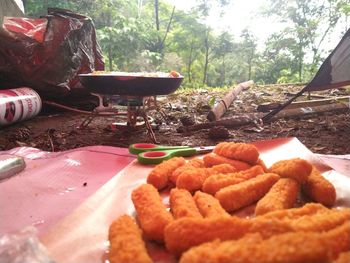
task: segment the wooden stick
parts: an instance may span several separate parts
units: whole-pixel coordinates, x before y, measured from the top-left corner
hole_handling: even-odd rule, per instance
[[[251,80],[239,84],[228,93],[226,95],[219,103],[217,103],[207,116],[208,121],[216,121],[220,119],[224,114],[225,113],[232,102],[238,95],[241,91],[248,89],[248,88],[255,83]]]
[[[299,101],[293,102],[284,109],[291,109],[305,107],[311,107],[324,105],[328,105],[335,102],[345,102],[345,104],[348,100],[349,102],[350,96],[340,96],[336,97],[331,97],[320,99],[315,100]],[[257,111],[262,112],[267,112],[276,108],[280,106],[281,104],[282,103],[275,102],[273,103],[262,104],[258,105]]]
[[[254,123],[254,122],[259,120],[265,115],[262,113],[246,113],[248,114],[243,114],[235,116],[229,118],[225,118],[217,121],[198,124],[186,127],[188,131],[194,131],[204,129],[208,129],[212,127],[219,126],[223,126],[229,128],[233,128],[242,126]],[[276,120],[280,118],[289,118],[305,116],[313,114],[318,114],[326,112],[336,111],[340,111],[349,110],[349,105],[342,103],[335,103],[331,104],[312,107],[305,107],[293,109],[283,110],[268,120],[268,122]]]

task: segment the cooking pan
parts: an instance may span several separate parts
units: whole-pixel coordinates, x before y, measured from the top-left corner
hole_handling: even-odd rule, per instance
[[[137,74],[123,74],[115,73],[97,74],[91,73],[89,74],[79,74],[80,81],[84,87],[86,87],[90,92],[94,93],[110,95],[144,96],[163,95],[169,94],[177,90],[183,80],[183,76],[173,77],[166,73],[157,75],[157,76]]]

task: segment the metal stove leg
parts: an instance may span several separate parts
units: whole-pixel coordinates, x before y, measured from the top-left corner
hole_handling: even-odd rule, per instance
[[[153,143],[157,144],[159,143],[156,138],[152,128],[148,120],[148,117],[147,116],[143,111],[142,115],[143,119],[144,119],[147,130],[147,133]]]

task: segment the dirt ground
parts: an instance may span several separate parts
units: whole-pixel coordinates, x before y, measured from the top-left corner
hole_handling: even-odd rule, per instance
[[[281,119],[265,124],[261,127],[249,126],[244,126],[237,128],[223,129],[214,131],[209,129],[189,132],[179,132],[179,127],[190,124],[207,122],[206,117],[214,101],[218,101],[228,91],[208,91],[203,89],[190,92],[178,92],[166,96],[158,97],[158,102],[165,114],[165,120],[158,111],[149,111],[148,116],[153,118],[152,128],[159,143],[169,145],[184,145],[197,146],[214,145],[221,141],[247,142],[284,137],[296,137],[314,153],[331,154],[350,154],[350,111],[346,110],[287,119]],[[0,150],[6,150],[20,146],[28,146],[50,151],[61,151],[89,145],[104,145],[126,147],[130,144],[138,142],[151,142],[145,128],[135,131],[123,129],[112,129],[111,124],[116,121],[121,122],[120,117],[96,117],[85,129],[78,128],[87,115],[50,108],[44,105],[42,113],[34,118],[8,127],[0,127]],[[285,101],[290,97],[290,93],[297,93],[303,86],[289,85],[273,85],[269,86],[255,86],[241,93],[229,108],[224,117],[230,117],[244,113],[256,112],[259,104],[270,102]],[[328,90],[317,94],[330,97],[350,95],[350,89],[343,89],[339,90]],[[218,132],[223,133],[221,138],[213,138]],[[306,100],[304,96],[298,100]]]

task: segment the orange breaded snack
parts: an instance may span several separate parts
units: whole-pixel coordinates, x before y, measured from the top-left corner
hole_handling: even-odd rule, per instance
[[[225,187],[228,186],[240,183],[247,180],[255,177],[260,174],[263,174],[264,172],[263,168],[259,165],[256,165],[246,170],[234,173],[220,174],[216,174],[211,176],[204,181],[202,189],[205,192],[210,194],[215,195],[216,192]]]
[[[249,163],[250,164],[256,164],[259,158],[259,154],[258,150],[256,146],[252,144],[243,143],[225,142],[224,142],[217,144],[213,151],[215,153],[218,155],[223,156],[227,158],[233,159]]]
[[[223,208],[227,211],[234,211],[236,210],[254,203],[264,196],[277,181],[280,177],[276,174],[270,173],[262,174],[256,177],[240,183],[223,188],[216,193],[215,196],[219,201]]]
[[[323,241],[323,236],[317,233],[309,233],[302,232],[298,233],[287,233],[271,237],[265,241],[258,235],[248,235],[238,240],[221,242],[217,241],[203,244],[192,248],[183,254],[179,263],[200,263],[204,262],[217,263],[254,263],[258,262],[269,263],[329,263],[330,259],[328,253],[328,247]]]
[[[127,262],[149,263],[153,262],[147,253],[144,241],[142,239],[142,233],[138,226],[133,218],[127,215],[123,215],[111,223],[109,230],[109,235],[110,247],[108,257],[110,263],[129,263]]]
[[[334,259],[338,258],[339,254],[344,253],[342,252],[350,251],[350,219],[346,220],[343,224],[336,227],[324,233],[324,239],[328,246],[330,250],[331,257]]]
[[[165,206],[162,202],[161,198],[156,188],[149,184],[144,184],[132,191],[132,201],[135,207],[140,225],[147,239],[162,242],[164,239],[164,229],[169,223],[173,221],[172,215],[167,211]]]
[[[194,158],[189,161],[184,165],[179,167],[174,171],[172,173],[169,177],[169,179],[175,186],[178,177],[182,172],[188,169],[195,168],[204,168],[204,164],[203,160],[198,158]]]
[[[169,181],[169,176],[179,167],[184,165],[186,161],[183,157],[173,157],[172,159],[166,160],[159,164],[155,166],[153,170],[150,173],[147,178],[147,183],[151,184],[158,189],[161,189],[167,186]]]
[[[345,252],[341,253],[335,261],[332,262],[334,263],[349,263],[350,261],[350,251]]]
[[[210,168],[199,168],[189,169],[182,172],[178,177],[176,182],[176,186],[179,188],[189,190],[187,191],[193,192],[201,189],[205,179],[213,175],[214,174],[221,173],[225,173],[236,172],[235,168],[228,164],[219,164],[221,165],[217,165]]]
[[[199,210],[203,217],[207,218],[212,217],[221,217],[230,216],[222,207],[217,199],[211,195],[204,193],[200,191],[197,191],[193,197],[196,204]]]
[[[312,165],[308,162],[305,160],[299,158],[296,158],[292,159],[279,161],[275,163],[271,166],[269,170],[271,173],[275,173],[281,176],[281,177],[285,177],[294,179],[298,182],[301,183],[305,182],[310,174],[312,169]]]
[[[333,228],[337,227],[341,225],[345,222],[350,222],[350,208],[344,208],[342,209],[330,209],[319,212],[311,216],[304,216],[293,220],[289,219],[281,220],[287,223],[296,231],[327,231]]]
[[[250,164],[237,160],[231,159],[218,155],[214,153],[211,153],[204,155],[203,159],[205,167],[211,167],[215,165],[224,164],[229,164],[236,168],[237,171],[245,170],[250,168],[251,166]]]
[[[350,250],[350,224],[349,209],[339,209],[339,211],[326,208],[326,212],[322,212],[324,216],[320,217],[318,214],[302,216],[298,219],[294,220],[289,219],[283,220],[261,216],[251,219],[239,218],[234,216],[230,217],[221,217],[197,219],[191,218],[185,218],[176,220],[168,225],[165,230],[165,241],[167,249],[173,253],[179,254],[194,246],[217,239],[223,240],[233,240],[238,239],[249,233],[259,233],[265,239],[288,232],[294,232],[327,233],[323,239],[327,241],[327,245],[332,253],[332,257],[336,258],[338,254],[344,251]]]
[[[265,196],[261,199],[258,202],[255,209],[255,215],[261,215],[273,211],[287,209],[294,207],[300,189],[300,185],[293,179],[289,178],[281,178],[276,182]]]
[[[305,182],[302,186],[302,189],[304,193],[308,196],[314,201],[330,207],[334,205],[336,200],[336,191],[333,185],[324,177],[322,175],[317,169],[314,165],[310,174],[307,178]]]
[[[175,219],[177,219],[183,217],[187,217],[202,218],[202,216],[198,209],[194,200],[192,196],[187,190],[183,189],[173,188],[170,192],[170,199],[169,197],[171,211]]]
[[[266,165],[263,160],[259,158],[256,164],[261,166],[263,169],[265,173],[268,173],[268,169]]]
[[[233,216],[231,217],[218,217],[198,219],[196,218],[182,218],[174,221],[165,228],[165,240],[166,248],[172,253],[179,254],[194,246],[217,239],[224,240],[231,240],[240,238],[249,233],[260,233],[265,239],[274,235],[293,231],[289,224],[278,220],[270,219],[246,219]]]
[[[315,203],[308,203],[301,207],[274,211],[265,214],[262,216],[266,218],[277,219],[290,219],[292,220],[300,218],[300,217],[313,215],[324,212],[328,212],[330,210],[329,209],[321,204]]]

